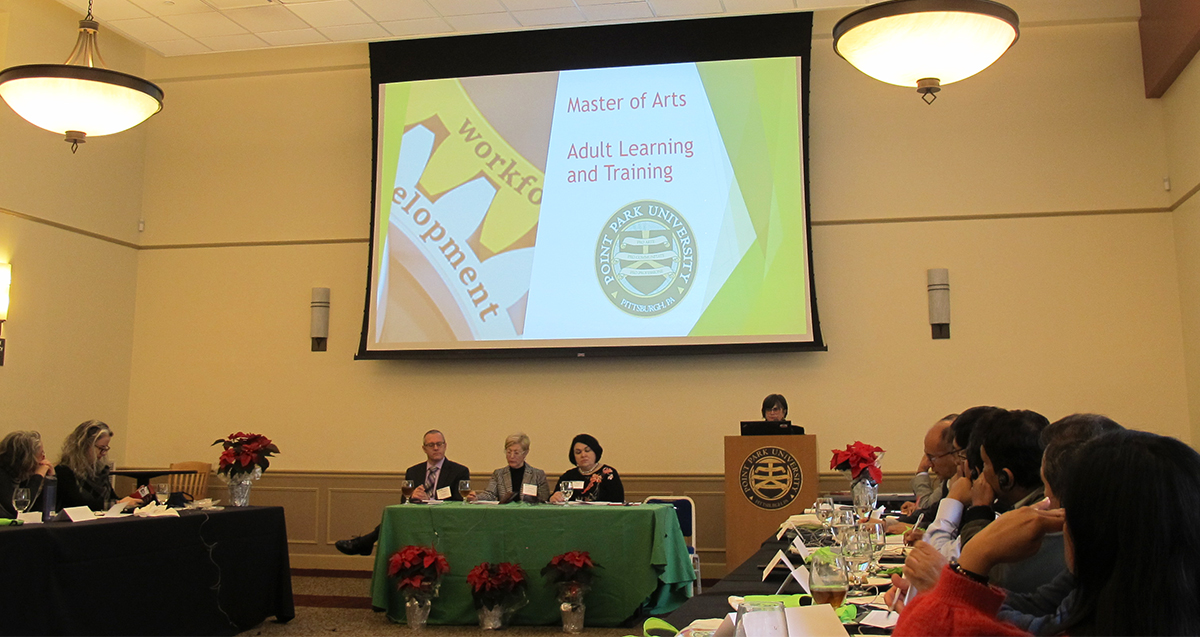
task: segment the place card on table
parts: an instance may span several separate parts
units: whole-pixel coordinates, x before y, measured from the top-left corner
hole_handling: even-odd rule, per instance
[[[17,518],[25,524],[41,524],[43,521],[43,513],[40,511],[30,511],[28,512],[20,513]]]
[[[62,509],[62,513],[66,514],[71,522],[82,522],[95,520],[96,516],[94,512],[87,506],[78,506],[76,507],[67,507]]]
[[[805,566],[801,565],[798,567],[792,565],[785,554],[781,549],[776,554],[763,570],[762,580],[765,581],[769,574],[781,563],[787,567],[792,578],[795,579],[805,593],[809,593],[808,586],[809,572]],[[777,593],[782,591],[787,582],[786,578],[784,582],[780,587]]]
[[[789,637],[831,637],[849,636],[833,608],[827,604],[784,608],[787,621],[787,629]],[[729,613],[714,633],[714,637],[735,637],[736,613]]]
[[[895,626],[899,618],[899,613],[891,611],[875,610],[871,610],[863,619],[860,623],[862,625],[880,628],[891,628]]]

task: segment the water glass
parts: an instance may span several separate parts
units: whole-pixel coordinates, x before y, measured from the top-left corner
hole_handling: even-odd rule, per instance
[[[871,564],[874,548],[873,542],[869,532],[865,526],[852,526],[843,531],[841,542],[841,554],[850,581],[857,585],[863,583],[866,571]]]
[[[788,637],[786,614],[782,602],[743,602],[738,606],[735,630],[736,637]]]
[[[846,530],[854,527],[857,523],[857,519],[855,511],[851,509],[844,509],[840,510],[836,510],[831,524],[834,531],[834,536],[839,545],[843,540],[843,536]]]
[[[560,490],[563,495],[564,499],[564,503],[571,500],[574,492],[572,485],[569,481],[564,481],[560,486]]]
[[[155,488],[155,493],[158,504],[165,505],[170,497],[170,484],[167,482],[162,482],[160,483],[156,483]]]
[[[879,567],[879,562],[886,547],[886,523],[878,519],[872,518],[861,524],[869,535],[873,549],[872,554],[872,570],[878,571]]]
[[[817,516],[823,525],[823,529],[826,535],[830,535],[830,526],[834,516],[835,511],[834,500],[830,497],[818,497],[814,505],[814,508]]]
[[[868,479],[864,479],[854,483],[851,488],[854,509],[860,517],[865,518],[869,516],[873,512],[877,505],[878,486],[872,481]]]
[[[18,514],[27,512],[32,502],[29,488],[17,488],[14,490],[13,501],[14,508]]]

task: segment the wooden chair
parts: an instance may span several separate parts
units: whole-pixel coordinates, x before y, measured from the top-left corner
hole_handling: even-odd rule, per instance
[[[179,492],[185,492],[197,500],[209,497],[207,492],[209,478],[212,471],[212,464],[198,461],[173,463],[169,466],[171,470],[197,471],[195,474],[169,475],[169,481],[172,493]]]

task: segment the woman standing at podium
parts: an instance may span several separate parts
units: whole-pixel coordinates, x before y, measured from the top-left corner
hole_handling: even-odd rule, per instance
[[[764,421],[771,422],[781,422],[786,420],[788,409],[786,398],[780,394],[770,394],[763,400],[762,409],[762,413]]]
[[[573,439],[569,459],[576,467],[564,473],[559,479],[554,493],[550,498],[550,502],[555,504],[567,501],[606,502],[624,502],[623,486],[616,470],[599,462],[603,452],[601,445],[595,438],[587,434],[579,434]],[[571,482],[582,483],[584,487],[574,489],[569,499],[565,496],[563,491]]]

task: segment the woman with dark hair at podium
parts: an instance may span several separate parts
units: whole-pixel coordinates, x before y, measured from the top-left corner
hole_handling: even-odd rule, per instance
[[[601,445],[595,438],[587,434],[579,434],[573,439],[569,456],[570,461],[576,467],[562,474],[549,501],[554,504],[570,501],[599,502],[624,502],[623,486],[616,470],[599,462],[603,452]],[[570,497],[564,493],[564,489],[569,489]],[[571,483],[576,483],[576,488],[570,489]],[[577,487],[581,482],[582,488]]]
[[[788,405],[785,397],[780,394],[770,394],[763,400],[762,409],[763,419],[768,422],[781,422],[786,420],[788,411]]]

